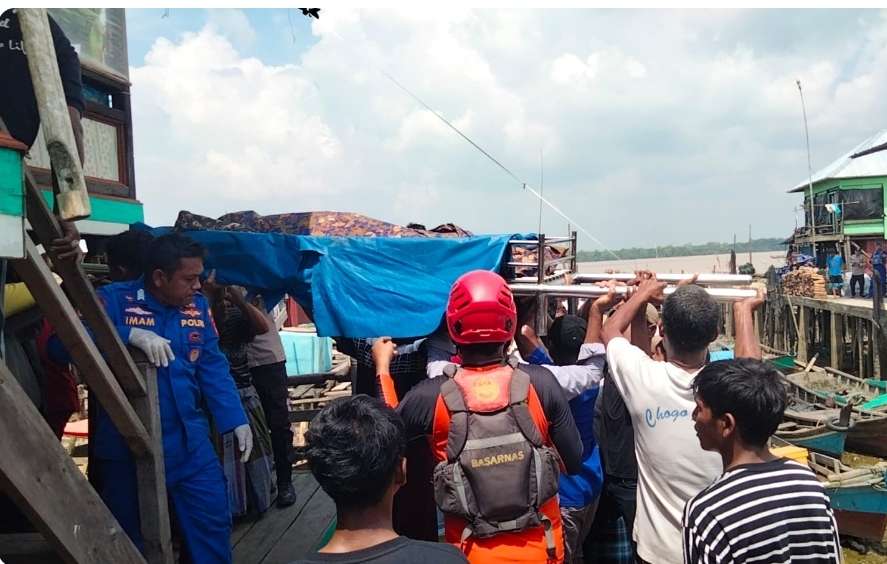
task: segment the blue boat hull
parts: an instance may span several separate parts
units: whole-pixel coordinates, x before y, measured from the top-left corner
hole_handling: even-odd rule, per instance
[[[831,456],[840,458],[844,452],[847,433],[842,432],[826,430],[819,434],[803,438],[779,436],[792,444]]]

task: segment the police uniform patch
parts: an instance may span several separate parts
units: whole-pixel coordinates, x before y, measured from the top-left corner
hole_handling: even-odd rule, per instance
[[[188,336],[188,339],[190,343],[201,343],[202,341],[202,335],[200,332],[196,331],[191,331]]]
[[[123,310],[127,313],[130,313],[138,315],[143,315],[150,316],[154,314],[150,311],[144,309],[144,308],[137,306],[131,306],[133,307],[128,307]]]
[[[193,347],[190,351],[189,355],[189,359],[192,363],[197,361],[200,355],[200,349],[194,348]]]

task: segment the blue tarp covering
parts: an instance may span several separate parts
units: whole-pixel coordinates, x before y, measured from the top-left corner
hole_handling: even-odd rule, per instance
[[[183,232],[207,247],[206,269],[216,269],[218,280],[224,283],[241,285],[264,295],[271,304],[285,293],[290,294],[311,314],[320,336],[373,337],[383,335],[410,337],[428,335],[437,328],[442,318],[450,286],[462,274],[474,269],[499,270],[506,252],[508,240],[517,235],[493,235],[451,238],[325,237],[220,231],[188,231]],[[168,227],[152,230],[157,235],[167,232]]]

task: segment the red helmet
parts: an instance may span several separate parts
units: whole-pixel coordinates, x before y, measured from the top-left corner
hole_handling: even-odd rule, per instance
[[[461,276],[452,286],[446,310],[446,320],[451,338],[456,344],[501,343],[510,341],[514,336],[516,325],[516,308],[510,288],[504,279],[496,273],[483,270],[475,270]]]

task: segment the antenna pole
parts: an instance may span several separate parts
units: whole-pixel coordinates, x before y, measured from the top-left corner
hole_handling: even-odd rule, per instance
[[[801,100],[804,123],[807,153],[808,167],[808,192],[811,224],[811,239],[814,261],[817,261],[816,233],[816,225],[814,205],[813,187],[812,176],[813,176],[809,137],[809,133],[805,102],[801,82],[798,78],[796,82],[799,92]]]

